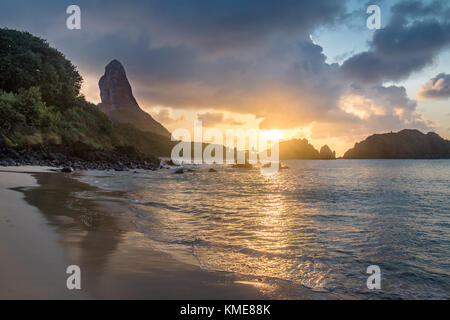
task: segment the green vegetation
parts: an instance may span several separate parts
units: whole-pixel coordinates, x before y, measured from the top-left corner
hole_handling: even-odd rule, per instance
[[[0,87],[3,91],[10,92],[17,92],[21,89],[28,89],[34,86],[39,86],[43,100],[50,105],[55,105],[61,107],[68,107],[79,94],[82,82],[82,78],[76,70],[75,66],[69,61],[60,52],[55,49],[50,47],[46,41],[34,36],[29,33],[6,29],[0,29]]]
[[[117,145],[132,145],[142,152],[162,156],[169,156],[172,144],[169,139],[155,134],[142,132],[129,125],[114,125],[97,106],[86,101],[80,93],[82,78],[70,61],[66,60],[64,55],[55,49],[50,47],[47,42],[28,33],[5,29],[0,29],[0,138],[9,145],[24,145],[41,143],[46,144],[72,143],[80,141],[101,149],[110,149]]]
[[[12,145],[20,145],[42,143],[71,143],[77,141],[82,141],[96,147],[103,148],[109,148],[116,144],[119,140],[115,134],[113,126],[106,116],[99,111],[96,106],[87,102],[81,96],[74,99],[70,107],[62,108],[48,105],[43,100],[39,86],[26,89],[19,88],[17,93],[0,91],[0,131],[5,141]]]

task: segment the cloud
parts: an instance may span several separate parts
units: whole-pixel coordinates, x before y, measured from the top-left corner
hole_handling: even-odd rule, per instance
[[[354,55],[355,54],[354,50],[351,50],[353,51],[345,52],[334,57],[333,61],[336,62],[340,62],[346,60],[350,57]]]
[[[202,125],[205,127],[212,127],[223,124],[234,126],[240,126],[244,124],[244,123],[238,121],[231,117],[227,118],[225,118],[224,114],[220,112],[204,112],[206,113],[197,114],[197,119],[201,121],[202,121]]]
[[[122,1],[108,1],[108,11],[113,12],[119,7],[142,23],[149,27],[151,37],[158,46],[192,45],[208,52],[241,51],[275,36],[293,38],[319,25],[331,24],[340,18],[345,11],[345,3],[332,0],[319,0],[312,2],[265,0],[210,0],[206,1],[186,0],[182,3],[164,0],[142,1],[134,1],[132,6],[127,3],[125,8]]]
[[[431,79],[420,88],[416,95],[418,99],[427,100],[441,99],[445,99],[450,98],[450,74],[440,73],[435,77]]]
[[[179,1],[161,0],[132,0],[125,2],[121,0],[109,0],[106,6],[99,1],[85,0],[78,0],[77,5],[81,7],[82,19],[82,32],[70,32],[65,28],[66,8],[71,2],[67,0],[56,1],[50,0],[42,0],[38,2],[27,0],[17,0],[13,3],[1,4],[0,17],[1,24],[11,27],[31,28],[33,32],[55,36],[66,36],[88,32],[91,38],[112,34],[121,34],[133,40],[136,34],[145,33],[157,47],[194,46],[208,52],[241,51],[275,37],[293,39],[319,26],[330,25],[345,18],[346,5],[345,1],[319,0],[309,2],[289,0],[284,1],[274,0],[210,0],[206,1],[190,0]]]
[[[354,55],[345,61],[342,66],[343,75],[357,81],[372,84],[387,81],[398,81],[408,78],[412,73],[432,64],[439,53],[450,45],[450,23],[448,19],[449,8],[441,1],[437,1],[427,4],[417,1],[402,1],[392,7],[392,17],[387,26],[376,31],[371,41],[369,50]]]
[[[70,31],[65,28],[65,9],[70,2],[44,0],[37,2],[17,0],[12,3],[0,5],[0,25],[24,29],[46,38],[78,66],[87,79],[98,79],[103,73],[105,64],[116,58],[124,64],[135,95],[141,106],[153,111],[152,116],[166,125],[186,120],[172,115],[172,110],[212,110],[198,115],[205,126],[245,124],[225,116],[227,112],[252,115],[261,120],[260,127],[264,129],[285,129],[311,126],[313,136],[347,136],[413,126],[422,128],[429,125],[416,112],[416,103],[407,97],[405,88],[398,86],[382,86],[384,81],[402,79],[430,64],[434,59],[450,42],[446,2],[423,3],[402,1],[393,7],[392,19],[383,29],[375,32],[367,51],[358,53],[350,52],[335,59],[344,60],[343,66],[328,63],[322,47],[311,40],[310,35],[314,30],[348,22],[352,11],[364,16],[366,7],[348,8],[349,1],[323,0],[310,1],[278,0],[187,0],[183,1],[153,0],[124,2],[113,0],[101,6],[95,1],[78,1],[82,14],[82,31]]]
[[[426,2],[417,0],[404,0],[398,2],[394,4],[392,10],[394,14],[394,19],[398,21],[399,20],[410,18],[438,17],[440,18],[447,19],[450,15],[450,9],[446,0],[435,0]]]
[[[172,109],[170,108],[161,108],[157,111],[146,111],[148,112],[159,122],[160,122],[165,125],[168,125],[180,123],[186,120],[186,117],[182,115],[181,117],[175,118],[172,116]]]
[[[421,115],[416,112],[417,103],[407,97],[405,87],[395,86],[374,86],[352,85],[342,94],[338,102],[339,111],[334,111],[335,118],[330,118],[313,122],[311,130],[311,137],[314,139],[321,139],[335,137],[340,137],[346,139],[350,139],[353,137],[362,137],[370,133],[376,132],[380,133],[408,128],[414,128],[426,131],[430,129],[431,124],[423,119]]]

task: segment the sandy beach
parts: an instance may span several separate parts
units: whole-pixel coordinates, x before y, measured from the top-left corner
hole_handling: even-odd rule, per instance
[[[230,273],[204,271],[197,266],[183,263],[164,253],[155,250],[143,234],[136,232],[135,227],[120,216],[127,209],[126,205],[103,196],[100,190],[74,179],[72,175],[53,172],[48,168],[26,167],[0,168],[0,200],[2,207],[0,214],[0,299],[228,299],[288,299],[293,297],[309,299],[332,299],[338,297],[293,285],[289,282],[272,279],[264,279]],[[66,268],[70,265],[77,265],[81,267],[82,281],[82,290],[68,290],[66,286]],[[86,192],[98,194],[97,198],[83,196]]]
[[[67,265],[63,249],[60,243],[60,237],[56,234],[38,209],[27,204],[23,199],[23,194],[18,190],[37,187],[36,180],[26,171],[35,172],[48,172],[48,170],[35,167],[23,167],[19,168],[2,168],[0,174],[0,201],[2,205],[0,213],[0,254],[1,258],[0,269],[0,299],[36,299],[77,298],[85,296],[79,292],[69,292],[65,285],[65,269]]]

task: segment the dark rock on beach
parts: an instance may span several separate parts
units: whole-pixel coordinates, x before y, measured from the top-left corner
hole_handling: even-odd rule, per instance
[[[173,160],[169,159],[171,160],[168,160],[164,161],[164,164],[168,166],[179,166],[179,165],[174,163]]]
[[[130,169],[140,169],[153,170],[159,167],[160,161],[155,157],[141,153],[133,147],[129,146],[118,146],[110,150],[101,150],[81,142],[79,142],[69,145],[46,145],[36,144],[38,145],[11,147],[0,146],[0,166],[16,166],[23,165],[44,166],[70,168],[76,170],[107,170],[126,171]]]

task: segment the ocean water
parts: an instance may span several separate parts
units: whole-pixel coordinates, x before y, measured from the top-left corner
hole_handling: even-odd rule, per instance
[[[119,190],[131,209],[127,217],[137,230],[145,234],[157,250],[164,251],[185,262],[195,264],[206,270],[225,271],[254,276],[288,280],[294,285],[305,286],[313,290],[334,292],[357,298],[428,299],[450,299],[450,160],[337,160],[333,161],[284,161],[289,168],[270,176],[262,175],[259,169],[238,169],[227,166],[215,166],[218,172],[210,173],[207,167],[197,166],[194,171],[179,175],[170,170],[161,170],[153,172],[88,172],[81,179],[106,190]],[[381,290],[367,290],[367,268],[372,264],[381,268]]]

